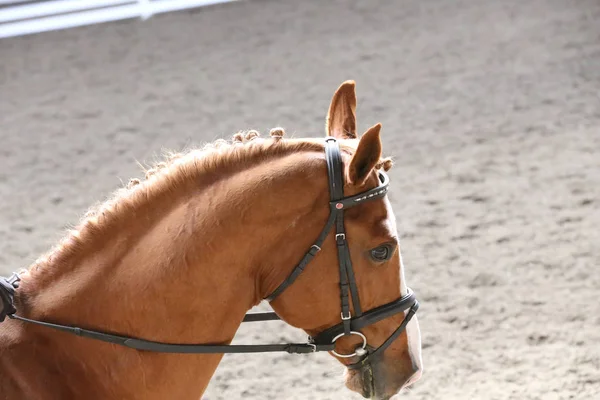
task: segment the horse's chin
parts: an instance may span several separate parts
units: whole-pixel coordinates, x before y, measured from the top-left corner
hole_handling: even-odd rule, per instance
[[[345,374],[345,385],[350,390],[361,394],[364,398],[374,400],[382,400],[399,399],[399,392],[401,388],[391,393],[389,390],[380,390],[388,386],[377,381],[378,379],[382,379],[377,370],[377,366],[367,364],[358,369],[346,369]]]
[[[358,369],[346,369],[345,376],[345,385],[350,390],[361,394],[364,398],[371,399],[375,399],[374,394],[375,396],[374,381],[371,366],[368,364]]]

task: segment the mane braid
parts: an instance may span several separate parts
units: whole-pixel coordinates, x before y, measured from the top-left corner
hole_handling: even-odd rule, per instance
[[[254,130],[236,133],[229,142],[220,138],[199,148],[193,148],[183,152],[163,152],[163,159],[147,169],[140,164],[146,179],[131,178],[126,185],[113,192],[106,200],[91,207],[83,216],[77,225],[47,253],[41,256],[30,266],[29,271],[38,271],[51,264],[61,265],[61,261],[71,256],[88,243],[122,221],[125,216],[133,214],[137,208],[149,202],[153,198],[161,194],[168,195],[204,174],[211,174],[223,169],[246,168],[259,162],[275,157],[302,151],[323,151],[323,139],[283,139],[284,132],[282,128],[271,129],[271,137],[267,139],[260,138],[258,132]],[[391,159],[387,158],[379,161],[377,168],[383,168],[387,171],[392,165]],[[353,153],[356,148],[340,142],[342,150]]]

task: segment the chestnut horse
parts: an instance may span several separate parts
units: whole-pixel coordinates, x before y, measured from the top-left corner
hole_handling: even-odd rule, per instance
[[[145,181],[133,180],[110,199],[86,214],[77,228],[20,275],[21,280],[14,294],[14,306],[21,317],[168,343],[187,344],[193,343],[230,344],[247,311],[261,302],[283,282],[319,234],[330,214],[328,172],[323,139],[283,139],[283,129],[276,129],[264,140],[255,131],[235,135],[232,142],[218,141],[202,149],[172,155],[147,173]],[[224,354],[173,354],[133,349],[7,318],[0,325],[0,400],[87,399],[200,399]],[[372,310],[408,294],[403,270],[394,215],[388,198],[382,196],[346,211],[344,226],[362,310]],[[328,233],[319,252],[296,280],[270,304],[281,319],[314,337],[340,322],[340,278],[335,232]],[[326,135],[335,138],[341,150],[344,196],[350,196],[378,187],[380,171],[391,168],[391,160],[383,158],[379,123],[369,129],[359,138],[356,134],[354,81],[346,81],[334,93],[326,121]],[[415,317],[378,357],[361,367],[346,369],[346,387],[367,397],[386,400],[420,377],[422,363],[418,323]],[[405,317],[406,312],[396,312],[361,329],[371,349],[381,345],[395,332]],[[335,342],[334,357],[347,366],[357,360],[336,356],[353,353],[362,342],[358,335],[345,335]]]

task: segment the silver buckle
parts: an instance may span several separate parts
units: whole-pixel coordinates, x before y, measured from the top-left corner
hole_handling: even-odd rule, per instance
[[[11,273],[13,274],[6,280],[15,288],[17,288],[19,287],[19,283],[21,280],[21,278],[19,274],[15,272]]]
[[[343,312],[341,312],[341,318],[343,321],[348,320],[350,320],[352,317],[350,311],[347,316],[344,316]]]
[[[317,350],[317,348],[316,344],[310,343],[306,343],[310,346],[312,346],[312,352],[316,352]]]
[[[344,233],[339,233],[341,234],[336,234],[335,238],[336,238],[337,241],[338,237],[341,237],[344,241],[346,238],[346,237]]]

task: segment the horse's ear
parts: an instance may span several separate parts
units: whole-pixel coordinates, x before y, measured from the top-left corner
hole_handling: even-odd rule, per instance
[[[371,171],[379,161],[382,153],[382,146],[380,136],[381,123],[378,123],[365,132],[361,137],[356,151],[351,160],[349,166],[348,175],[350,183],[356,185],[362,185],[365,181]]]
[[[356,118],[355,114],[356,106],[355,82],[351,80],[346,81],[338,88],[333,97],[330,105],[326,122],[326,134],[339,139],[356,138]]]

